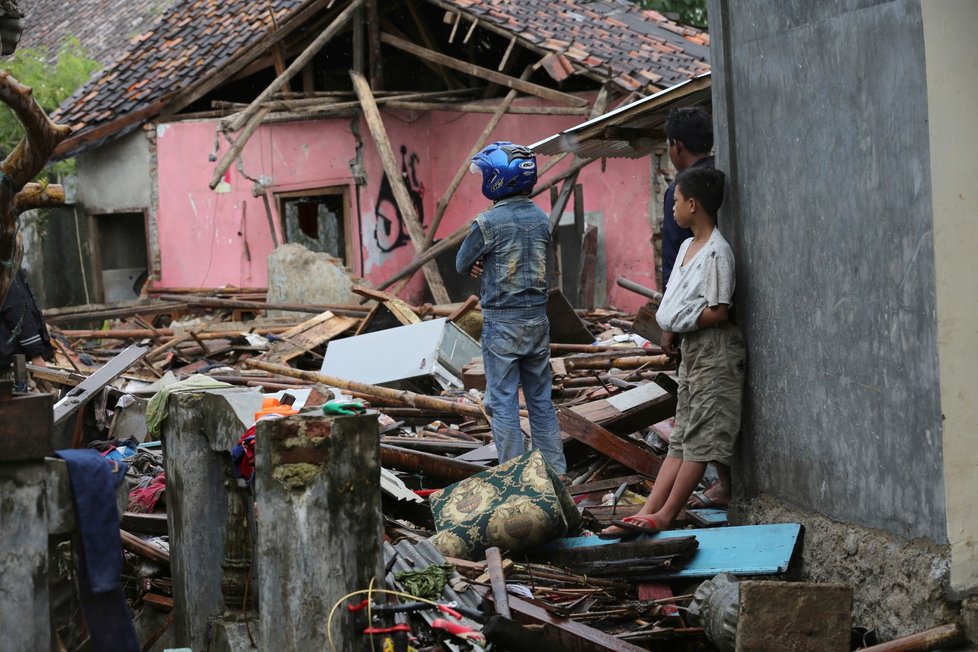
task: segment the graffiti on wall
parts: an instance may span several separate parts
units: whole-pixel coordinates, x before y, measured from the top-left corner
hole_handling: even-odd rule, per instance
[[[387,253],[408,243],[410,239],[402,214],[397,205],[390,181],[385,173],[382,180],[375,208],[376,221],[374,235],[377,244],[381,251]],[[416,165],[420,160],[417,154],[413,152],[409,154],[406,146],[402,145],[400,149],[401,157],[401,175],[421,224],[424,224],[423,200],[425,187],[417,178]]]

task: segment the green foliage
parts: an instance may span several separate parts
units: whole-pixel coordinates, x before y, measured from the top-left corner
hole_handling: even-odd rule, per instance
[[[678,15],[678,22],[702,29],[707,29],[707,17],[706,0],[634,0],[645,9],[651,9],[664,14]]]
[[[12,57],[0,63],[17,81],[32,88],[34,97],[45,112],[49,114],[89,79],[91,74],[100,67],[99,63],[89,57],[77,38],[67,35],[53,56],[45,47],[18,49]],[[20,141],[24,134],[23,127],[10,108],[0,104],[0,156],[6,156]],[[55,173],[71,173],[74,168],[74,160],[67,160],[53,165],[51,171]]]

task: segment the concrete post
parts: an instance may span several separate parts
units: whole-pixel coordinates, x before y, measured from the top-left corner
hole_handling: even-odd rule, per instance
[[[241,547],[249,542],[231,465],[230,451],[241,435],[253,422],[254,413],[260,408],[262,396],[257,392],[239,389],[217,389],[199,392],[174,394],[169,399],[167,418],[163,423],[164,454],[167,471],[167,509],[171,548],[171,564],[175,610],[174,639],[176,644],[202,650],[220,646],[242,616],[242,595],[250,554]]]
[[[43,459],[28,462],[0,463],[0,532],[0,642],[0,650],[51,650],[47,565],[48,545],[48,521],[46,511],[46,474]]]
[[[48,543],[49,525],[47,491],[47,473],[43,457],[51,451],[52,429],[52,397],[48,395],[19,396],[12,394],[12,382],[3,379],[0,383],[0,503],[0,650],[51,650],[51,636],[48,581]]]
[[[259,422],[256,447],[258,552],[262,565],[259,581],[261,649],[288,652],[308,650],[329,650],[327,619],[332,606],[346,593],[367,588],[375,577],[374,587],[383,588],[382,573],[380,458],[376,413],[363,416],[334,418],[299,416]],[[369,649],[369,642],[353,628],[351,614],[343,607],[337,609],[332,623],[333,643],[337,650],[348,651]]]

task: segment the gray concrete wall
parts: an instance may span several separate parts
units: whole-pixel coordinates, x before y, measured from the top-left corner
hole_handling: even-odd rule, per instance
[[[737,472],[741,492],[767,494],[836,519],[884,529],[907,538],[924,536],[938,543],[946,542],[936,320],[926,74],[920,4],[916,1],[838,0],[832,2],[744,0],[734,3],[709,1],[718,165],[731,175],[719,225],[737,253],[737,311],[748,342],[748,383],[742,452]]]
[[[77,160],[77,201],[85,206],[88,213],[106,213],[124,211],[139,211],[150,208],[150,187],[151,183],[149,139],[143,130],[137,130],[124,137],[113,141],[91,152],[80,155]]]

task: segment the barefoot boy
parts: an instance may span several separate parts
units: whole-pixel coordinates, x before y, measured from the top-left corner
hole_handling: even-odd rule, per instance
[[[745,351],[742,333],[727,319],[734,292],[734,258],[730,247],[716,227],[716,216],[723,199],[724,175],[718,170],[690,167],[676,178],[674,215],[678,225],[692,229],[693,236],[682,244],[662,301],[657,312],[657,321],[663,330],[662,345],[667,354],[675,357],[682,349],[675,430],[670,439],[670,446],[649,498],[638,514],[623,519],[602,531],[603,536],[650,533],[669,528],[702,478],[708,462],[717,463],[720,486],[716,490],[729,493],[729,465],[740,424]]]

